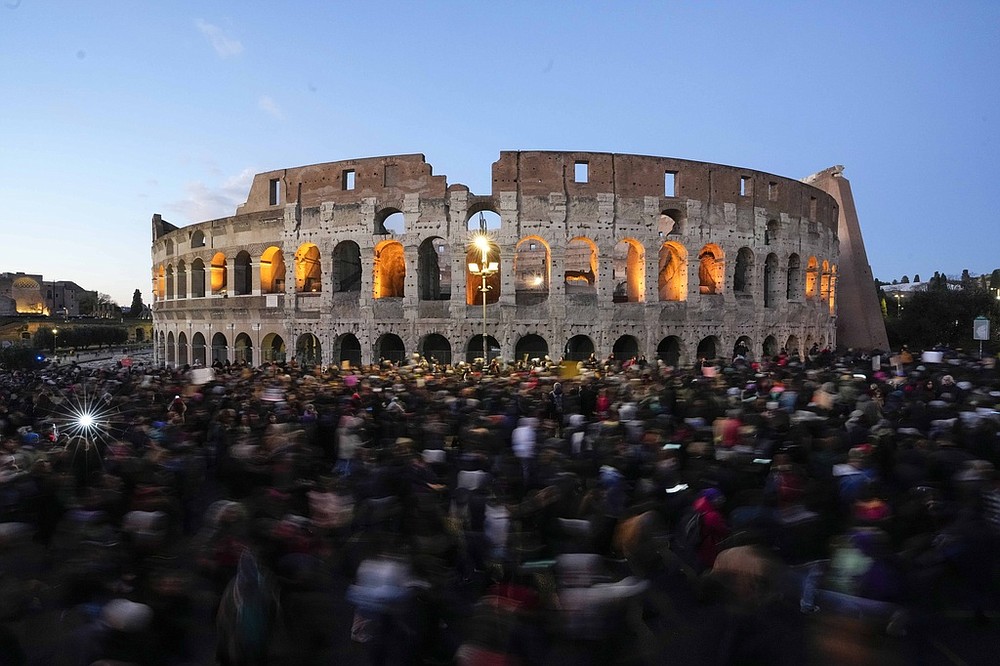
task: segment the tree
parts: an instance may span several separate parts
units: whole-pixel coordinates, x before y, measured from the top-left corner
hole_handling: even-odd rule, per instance
[[[144,305],[140,289],[136,289],[134,291],[130,308],[130,318],[141,318],[144,309]]]

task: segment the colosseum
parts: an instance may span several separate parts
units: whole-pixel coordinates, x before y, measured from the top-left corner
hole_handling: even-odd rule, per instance
[[[508,360],[528,358],[645,357],[680,366],[700,358],[728,357],[738,348],[755,358],[785,349],[803,354],[813,345],[887,347],[850,188],[837,166],[800,181],[742,168],[671,158],[587,152],[504,151],[492,166],[492,194],[480,196],[434,172],[422,154],[373,157],[257,173],[246,200],[231,216],[179,228],[153,215],[153,307],[156,361],[169,366],[235,361],[257,364],[271,360],[343,365],[402,360],[416,353],[448,364],[487,356]]]

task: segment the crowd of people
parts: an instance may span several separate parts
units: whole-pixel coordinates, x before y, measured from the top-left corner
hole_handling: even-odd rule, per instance
[[[816,350],[803,359],[784,354],[758,362],[739,356],[678,369],[642,359],[443,366],[420,358],[359,369],[276,364],[255,368],[229,364],[207,373],[142,365],[87,368],[71,363],[0,374],[0,664],[433,664],[660,663],[667,657],[703,663],[807,663],[844,658],[848,651],[885,650],[927,660],[934,627],[947,612],[987,626],[998,603],[1000,377],[992,363],[951,353],[920,356]],[[824,645],[812,629],[824,620],[852,622],[837,645]]]

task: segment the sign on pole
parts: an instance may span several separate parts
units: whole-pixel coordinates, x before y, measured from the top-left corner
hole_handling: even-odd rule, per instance
[[[981,341],[989,340],[990,334],[990,320],[983,316],[981,316],[974,319],[973,326],[973,339]]]

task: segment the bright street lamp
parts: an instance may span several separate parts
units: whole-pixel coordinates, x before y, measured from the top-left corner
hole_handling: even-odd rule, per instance
[[[56,356],[58,330],[57,328],[53,328],[52,330],[53,338],[53,356]]]
[[[487,294],[491,288],[486,280],[498,272],[499,266],[498,262],[489,262],[489,255],[492,245],[488,236],[484,234],[478,234],[472,238],[472,246],[480,252],[481,262],[468,262],[469,273],[481,278],[481,285],[479,289],[481,293],[483,310],[482,321],[482,334],[484,371],[488,363],[487,320]]]

